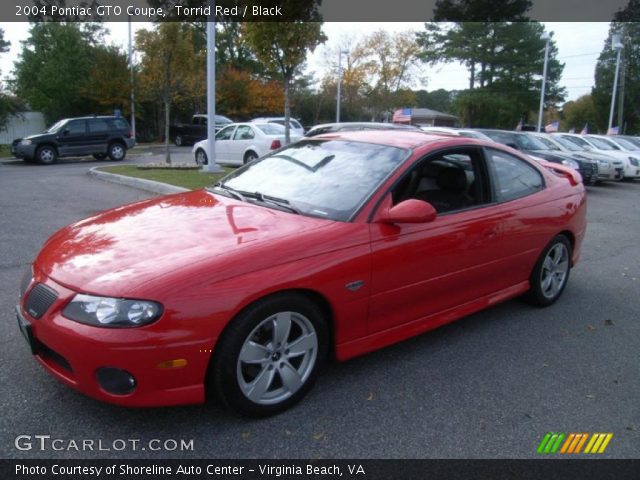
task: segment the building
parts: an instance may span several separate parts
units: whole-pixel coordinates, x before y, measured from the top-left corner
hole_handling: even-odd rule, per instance
[[[11,144],[14,139],[21,138],[34,134],[41,133],[46,130],[46,125],[44,115],[40,112],[29,112],[20,112],[9,117],[7,124],[4,129],[0,130],[0,144]]]
[[[426,108],[404,108],[395,111],[392,119],[393,123],[401,123],[419,126],[437,126],[454,127],[459,117],[430,109]]]

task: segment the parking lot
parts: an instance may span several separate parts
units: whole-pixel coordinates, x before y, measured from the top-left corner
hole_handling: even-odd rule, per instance
[[[588,230],[579,265],[574,269],[563,297],[551,308],[537,309],[517,301],[510,301],[411,340],[341,364],[329,364],[311,393],[298,407],[278,416],[260,421],[241,419],[215,405],[152,409],[129,409],[103,404],[78,394],[55,380],[35,362],[17,328],[14,311],[20,277],[45,240],[59,228],[104,209],[149,197],[149,193],[97,180],[85,174],[90,167],[108,163],[67,161],[51,166],[35,166],[13,161],[0,162],[0,313],[2,406],[0,456],[7,458],[525,458],[535,458],[537,446],[546,432],[613,432],[604,458],[637,458],[640,436],[639,309],[640,287],[640,182],[609,183],[588,189]],[[32,449],[16,449],[15,438],[21,435],[49,435],[64,447],[70,441],[94,440],[112,448],[115,440],[140,440],[138,448],[90,450],[41,448],[35,441]],[[152,439],[194,442],[192,450],[153,450],[146,447]],[[132,162],[159,161],[158,152],[128,159]],[[179,154],[191,152],[183,147]]]

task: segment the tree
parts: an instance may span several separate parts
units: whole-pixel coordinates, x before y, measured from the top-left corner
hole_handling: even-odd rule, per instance
[[[448,91],[444,89],[440,89],[429,92],[425,90],[419,90],[415,92],[416,96],[416,100],[415,107],[428,108],[442,112],[452,114],[455,112],[454,101],[458,92],[456,91]]]
[[[285,142],[290,143],[290,129],[289,120],[291,116],[290,88],[293,80],[300,72],[308,51],[313,52],[318,45],[326,41],[326,37],[321,29],[322,24],[320,15],[318,11],[319,0],[311,2],[299,2],[295,0],[285,0],[281,2],[282,10],[290,15],[285,23],[277,22],[248,22],[243,24],[244,30],[248,44],[260,62],[264,64],[267,69],[282,80],[284,92]]]
[[[29,103],[32,109],[42,111],[48,121],[90,113],[94,105],[79,94],[94,65],[94,53],[102,31],[88,24],[72,23],[47,23],[36,23],[30,27],[30,36],[23,44],[23,49],[14,67],[14,78],[11,83],[14,92]]]
[[[609,116],[617,55],[611,44],[612,33],[621,33],[622,44],[620,76],[618,86],[618,96],[624,91],[623,116],[623,123],[619,125],[621,132],[640,132],[640,23],[626,22],[627,18],[640,8],[639,1],[631,1],[626,9],[616,14],[615,21],[610,24],[609,33],[602,51],[598,59],[595,70],[595,85],[592,90],[592,94],[599,130],[606,131]],[[615,117],[613,126],[618,124]],[[619,111],[619,104],[614,107]]]
[[[0,129],[4,129],[8,122],[10,116],[15,114],[22,110],[24,106],[22,102],[16,97],[6,93],[3,85],[0,89]],[[4,30],[0,28],[0,54],[9,51],[10,43],[4,39]]]
[[[218,78],[216,84],[216,96],[217,106],[228,115],[234,118],[247,119],[252,116],[270,114],[279,110],[283,102],[283,92],[278,83],[274,81],[256,79],[249,72],[227,67]]]
[[[595,106],[591,95],[584,95],[574,101],[566,102],[563,106],[562,111],[563,119],[561,123],[562,130],[568,130],[573,128],[579,131],[583,128],[585,124],[590,124],[592,128],[597,126],[598,122],[598,118]]]
[[[469,69],[469,90],[458,99],[457,106],[468,110],[458,113],[472,126],[512,127],[520,119],[537,110],[541,84],[540,75],[543,69],[545,41],[540,38],[545,26],[537,22],[469,22],[449,24],[426,24],[425,32],[418,34],[418,41],[423,48],[422,60],[429,63],[459,61]],[[558,85],[564,65],[557,60],[557,49],[555,42],[550,40],[545,104],[547,109],[555,107],[565,97],[565,90]]]
[[[127,55],[114,46],[98,46],[93,53],[93,63],[85,82],[80,89],[79,94],[88,100],[96,107],[94,113],[111,114],[116,108],[126,115],[130,114],[130,95],[131,87],[128,60]]]
[[[141,30],[136,33],[136,49],[143,54],[138,81],[143,95],[161,102],[164,110],[164,130],[166,162],[171,163],[169,143],[169,131],[171,115],[171,107],[174,102],[192,102],[206,90],[204,56],[196,52],[193,39],[194,29],[192,25],[175,22],[167,22],[159,25],[153,30]]]

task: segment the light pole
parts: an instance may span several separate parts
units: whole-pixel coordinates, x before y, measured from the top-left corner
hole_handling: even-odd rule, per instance
[[[620,62],[621,52],[623,45],[621,42],[621,35],[618,33],[613,33],[612,36],[612,48],[617,51],[617,56],[615,73],[611,103],[609,120],[608,125],[608,132],[611,130],[613,121],[614,108],[615,102]]]
[[[203,171],[215,173],[224,172],[216,162],[215,133],[215,36],[215,18],[215,0],[208,0],[207,4],[210,9],[207,20],[207,144],[208,148],[207,159],[207,164],[202,166]]]
[[[342,54],[348,55],[349,51],[340,50],[339,53],[338,71],[337,90],[337,96],[336,119],[336,123],[340,123],[341,96],[341,85],[342,75],[341,60]]]
[[[132,135],[135,140],[136,137],[136,131],[135,108],[134,85],[134,63],[133,59],[132,38],[132,32],[131,15],[129,15],[128,20],[128,52],[129,56],[130,78],[130,89],[131,119],[131,123]]]
[[[542,131],[544,104],[545,93],[547,72],[548,59],[549,47],[551,36],[549,32],[544,31],[541,36],[541,40],[545,41],[545,50],[543,71],[540,103],[538,120],[537,131],[540,132]]]

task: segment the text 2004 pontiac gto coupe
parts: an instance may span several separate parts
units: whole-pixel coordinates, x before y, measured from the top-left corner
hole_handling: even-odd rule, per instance
[[[94,398],[127,406],[155,406],[203,402],[207,391],[243,415],[262,416],[278,413],[303,398],[330,352],[341,361],[408,338],[515,296],[524,295],[539,306],[551,305],[565,289],[571,267],[577,262],[585,230],[586,197],[579,173],[554,164],[539,164],[512,149],[474,139],[404,131],[365,131],[320,136],[298,142],[242,167],[211,188],[148,200],[110,210],[62,229],[46,242],[22,283],[17,319],[38,361],[60,381]]]

